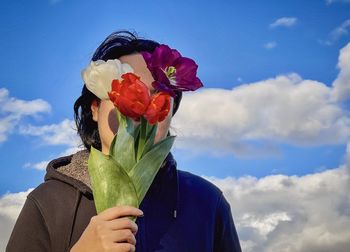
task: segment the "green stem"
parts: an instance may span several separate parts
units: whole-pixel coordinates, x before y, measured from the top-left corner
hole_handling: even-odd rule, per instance
[[[139,161],[141,159],[143,151],[145,146],[147,134],[147,121],[142,116],[141,119],[140,132],[139,134],[137,150],[137,156],[136,160]]]

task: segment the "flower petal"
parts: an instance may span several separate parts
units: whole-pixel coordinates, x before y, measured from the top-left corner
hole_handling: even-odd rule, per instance
[[[155,80],[152,84],[152,85],[156,90],[168,93],[170,95],[173,97],[177,96],[176,95],[175,91],[174,93],[175,88],[174,88],[170,85],[164,84],[160,82],[156,81]]]
[[[152,54],[152,55],[151,59],[148,58],[147,60],[150,64],[146,64],[151,68],[160,68],[164,70],[166,67],[172,65],[175,60],[179,57],[181,57],[181,55],[177,50],[173,49],[172,50],[169,46],[162,44],[156,48]]]
[[[184,79],[187,81],[193,81],[196,76],[198,66],[197,65],[192,59],[181,57],[182,58],[178,58],[174,63],[174,67],[176,68],[176,78],[177,80]]]
[[[189,58],[183,57],[181,55],[177,50],[173,49],[166,45],[161,44],[157,47],[152,54],[146,52],[142,52],[142,54],[152,75],[155,80],[152,84],[154,88],[160,91],[165,91],[175,98],[175,91],[187,91],[191,90],[193,91],[203,86],[201,82],[197,77],[197,72],[198,66],[195,61]]]
[[[170,98],[169,94],[162,92],[153,95],[150,103],[144,116],[147,121],[151,124],[155,124],[156,122],[160,122],[164,120],[168,114],[170,110]]]
[[[107,60],[107,62],[102,60],[92,61],[86,69],[82,70],[81,74],[84,81],[88,90],[95,94],[98,97],[103,100],[109,99],[108,93],[112,90],[111,85],[114,79],[119,79],[124,72],[122,71],[133,71],[130,65],[126,64],[122,64],[117,58],[113,60]]]
[[[122,75],[122,81],[117,80],[113,81],[112,85],[113,91],[108,93],[111,100],[121,113],[126,116],[136,120],[145,113],[150,102],[150,98],[149,91],[146,85],[140,79],[140,77],[132,73],[126,73]]]

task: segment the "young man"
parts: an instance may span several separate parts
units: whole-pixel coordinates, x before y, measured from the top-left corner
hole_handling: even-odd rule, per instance
[[[97,215],[96,211],[87,166],[87,161],[91,146],[107,154],[113,138],[118,131],[118,123],[115,116],[115,108],[111,100],[100,100],[84,86],[82,94],[77,100],[74,106],[77,129],[86,149],[73,155],[56,159],[48,164],[45,181],[30,193],[16,223],[7,247],[7,251],[112,251],[186,251],[223,251],[236,252],[241,251],[229,204],[219,189],[205,179],[188,172],[177,170],[176,162],[171,153],[167,157],[138,209],[130,206],[119,206],[110,208]],[[148,87],[150,93],[155,92],[152,83],[154,79],[140,52],[145,51],[152,53],[159,44],[153,41],[140,39],[128,32],[119,32],[109,35],[96,51],[92,59],[94,61],[99,60],[118,59],[123,63],[127,63]],[[171,110],[166,119],[157,125],[156,142],[168,135],[172,116],[176,113],[181,99],[181,92],[176,92],[175,98],[171,100]],[[138,216],[136,223],[130,220],[127,216]]]

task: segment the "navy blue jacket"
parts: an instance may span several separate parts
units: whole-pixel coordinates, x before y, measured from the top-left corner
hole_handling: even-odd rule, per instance
[[[145,252],[161,251],[176,252],[196,251],[200,252],[215,251],[240,252],[241,250],[229,205],[219,188],[203,178],[184,171],[177,170],[176,162],[170,153],[157,174],[152,184],[140,206],[145,216],[137,219],[138,231],[136,237],[136,251]],[[72,155],[53,160],[48,165],[44,183],[40,185],[29,194],[12,232],[6,251],[31,251],[35,252],[48,251],[69,251],[79,238],[89,223],[92,216],[96,215],[92,192],[89,183],[86,162],[82,165],[77,161],[72,162]],[[86,159],[88,152],[81,151],[74,155],[82,156]],[[70,167],[62,172],[59,167]]]

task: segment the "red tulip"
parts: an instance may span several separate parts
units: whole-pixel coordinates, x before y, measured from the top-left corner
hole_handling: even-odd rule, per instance
[[[122,81],[116,80],[112,80],[112,91],[108,93],[110,99],[122,114],[135,120],[139,120],[140,116],[144,115],[150,103],[150,98],[149,91],[147,87],[140,79],[140,77],[132,73],[126,73],[121,76],[123,80]]]
[[[154,123],[160,122],[164,120],[168,114],[170,110],[170,95],[164,92],[160,92],[158,93],[157,93],[151,97],[151,101],[144,116],[147,121],[151,124],[156,124]]]

